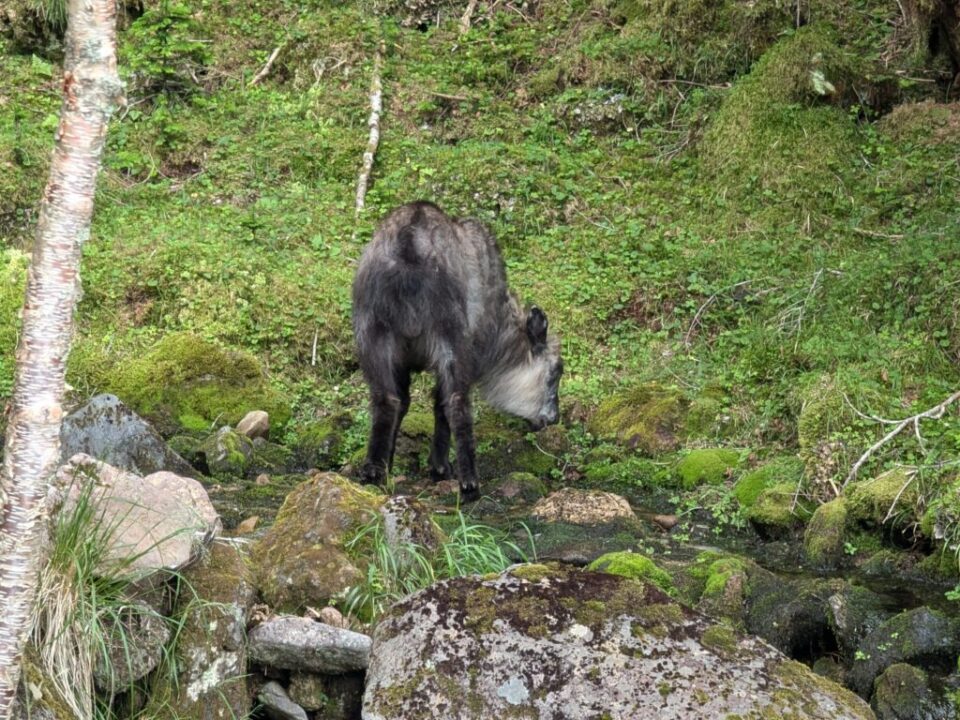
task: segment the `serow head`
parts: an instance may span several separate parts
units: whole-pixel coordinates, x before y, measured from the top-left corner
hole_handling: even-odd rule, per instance
[[[559,385],[563,370],[559,339],[548,334],[548,320],[546,314],[539,308],[533,305],[527,313],[526,330],[531,347],[532,360],[531,376],[536,378],[530,402],[524,403],[526,411],[523,415],[533,431],[538,431],[549,425],[557,423],[559,419]]]

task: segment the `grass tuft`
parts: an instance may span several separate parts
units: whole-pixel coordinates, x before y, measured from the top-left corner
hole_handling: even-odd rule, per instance
[[[348,589],[344,595],[344,605],[348,614],[367,622],[374,622],[391,604],[440,580],[466,576],[501,572],[514,563],[516,557],[525,563],[529,556],[536,558],[532,538],[528,533],[530,553],[526,552],[496,529],[469,521],[462,511],[456,510],[451,518],[445,518],[448,532],[435,549],[413,542],[389,543],[387,538],[381,514],[360,528],[347,545],[348,549],[362,548],[369,561],[364,581]]]

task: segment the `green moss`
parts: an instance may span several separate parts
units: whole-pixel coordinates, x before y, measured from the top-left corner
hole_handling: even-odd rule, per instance
[[[682,485],[686,489],[691,489],[703,484],[720,484],[736,466],[739,461],[739,452],[723,449],[698,449],[690,452],[678,463],[676,470]]]
[[[851,520],[878,526],[887,521],[899,526],[905,526],[917,520],[917,508],[919,497],[919,491],[913,474],[907,468],[896,468],[871,479],[852,483],[846,490],[847,506]]]
[[[775,533],[792,529],[802,525],[812,514],[809,504],[802,499],[795,503],[796,492],[797,488],[795,484],[781,483],[764,490],[759,496],[756,502],[747,512],[748,519],[768,533]]]
[[[526,581],[535,583],[545,579],[562,575],[556,566],[534,563],[526,563],[515,566],[509,570],[510,574]]]
[[[873,706],[877,709],[880,717],[905,718],[916,716],[917,710],[928,704],[932,699],[927,676],[921,669],[905,663],[895,663],[886,669],[874,682]]]
[[[263,410],[268,412],[275,427],[282,427],[290,417],[289,403],[282,393],[270,386],[258,361],[248,353],[225,349],[191,334],[181,333],[165,336],[141,357],[115,368],[105,377],[99,378],[103,388],[115,394],[141,414],[151,419],[166,431],[187,425],[191,429],[208,428],[216,422],[234,425],[250,410]]]
[[[714,561],[709,565],[703,591],[703,597],[716,597],[721,596],[726,592],[727,584],[733,576],[746,574],[746,566],[743,560],[735,557],[727,557]]]
[[[740,192],[762,191],[790,193],[796,202],[809,207],[821,196],[843,191],[837,176],[847,171],[857,145],[855,126],[841,109],[823,103],[824,98],[845,96],[853,74],[852,58],[839,49],[831,30],[824,26],[807,26],[782,40],[767,52],[747,76],[735,85],[704,139],[703,152],[706,165]]]
[[[775,459],[750,472],[745,473],[734,486],[733,493],[742,507],[747,508],[752,507],[764,490],[776,484],[787,483],[796,484],[801,478],[803,471],[803,464],[798,458],[791,456]]]
[[[845,533],[848,514],[846,500],[841,497],[820,505],[813,514],[805,531],[804,546],[808,560],[815,565],[834,564],[842,558],[844,550]]]
[[[676,435],[685,417],[687,402],[679,391],[654,384],[647,384],[625,391],[610,398],[601,405],[590,420],[589,428],[592,433],[601,437],[615,437],[623,443],[650,455],[655,455],[675,448],[677,444]]]
[[[360,580],[359,567],[365,566],[364,548],[360,544],[348,549],[344,547],[351,534],[373,517],[384,500],[384,496],[333,473],[324,473],[298,485],[286,498],[272,527],[252,546],[251,555],[260,592],[266,602],[278,610],[296,610],[308,605],[320,607],[335,595]]]
[[[510,462],[517,472],[528,473],[537,476],[546,476],[556,466],[557,460],[534,446],[524,443],[524,445],[516,452],[511,455]]]
[[[20,310],[23,304],[26,281],[27,256],[23,253],[12,250],[0,250],[0,399],[7,397],[12,389],[14,365],[13,361],[20,324]]]
[[[722,413],[723,405],[718,399],[708,396],[700,396],[691,401],[685,422],[685,429],[687,437],[710,437],[718,435],[721,428],[720,417]]]
[[[409,436],[428,439],[433,437],[434,429],[434,417],[433,413],[412,411],[407,414],[402,423],[400,431]]]
[[[26,697],[26,702],[22,708],[25,717],[43,717],[52,720],[67,720],[77,717],[54,686],[47,678],[41,668],[37,650],[30,645],[25,649],[22,659],[22,672],[24,683],[30,690]]]
[[[650,558],[638,553],[626,552],[612,552],[599,557],[588,566],[589,570],[599,571],[634,579],[648,580],[660,589],[669,594],[676,592],[671,576],[666,572],[658,567]]]
[[[706,647],[724,656],[736,655],[738,644],[737,638],[733,629],[727,625],[721,624],[715,624],[706,629],[701,635],[700,642]]]
[[[352,418],[346,414],[341,414],[308,423],[299,429],[294,444],[294,456],[303,467],[312,468],[328,468],[334,466],[340,458],[345,432],[352,422]]]

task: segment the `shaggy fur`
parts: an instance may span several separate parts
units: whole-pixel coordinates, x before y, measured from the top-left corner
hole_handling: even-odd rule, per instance
[[[417,202],[395,209],[381,223],[361,259],[353,284],[353,319],[360,364],[371,391],[372,428],[366,460],[360,473],[364,482],[382,483],[392,462],[397,432],[410,403],[409,390],[411,372],[430,371],[438,378],[434,394],[435,431],[430,458],[431,474],[437,480],[450,477],[449,449],[451,428],[455,437],[461,494],[466,500],[478,496],[469,390],[477,383],[484,398],[496,408],[527,419],[535,430],[558,421],[558,389],[562,366],[557,339],[548,335],[547,316],[535,306],[525,313],[509,291],[504,265],[497,243],[484,225],[474,219],[453,220],[430,202]]]

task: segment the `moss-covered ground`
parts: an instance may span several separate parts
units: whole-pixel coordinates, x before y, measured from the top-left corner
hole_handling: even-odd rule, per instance
[[[333,466],[357,456],[366,434],[366,393],[351,350],[350,284],[357,258],[378,217],[395,205],[417,198],[434,199],[454,215],[475,215],[490,225],[500,241],[513,287],[544,308],[561,337],[566,368],[561,395],[570,443],[560,452],[531,444],[536,473],[550,480],[622,489],[664,486],[695,494],[714,482],[731,485],[772,458],[800,457],[804,493],[814,502],[830,499],[858,456],[889,429],[868,417],[901,418],[936,404],[960,384],[960,243],[960,112],[946,54],[930,55],[923,11],[904,19],[899,3],[876,0],[814,0],[797,9],[781,2],[594,0],[479,3],[469,33],[459,34],[460,4],[441,3],[410,23],[402,3],[334,3],[321,0],[201,0],[188,6],[165,0],[147,0],[144,14],[126,16],[120,38],[120,62],[129,100],[111,127],[92,236],[83,253],[84,292],[68,379],[80,396],[108,389],[187,431],[231,421],[255,405],[270,404],[281,442],[312,436],[310,454]],[[18,301],[59,106],[57,41],[11,33],[0,45],[0,402],[9,395]],[[921,468],[909,492],[921,507],[939,508],[949,533],[960,526],[940,495],[960,443],[960,416],[952,412],[921,425],[925,443],[906,431],[860,468],[863,480],[899,463]],[[355,218],[353,196],[367,135],[368,92],[375,50],[385,43],[382,134],[365,211]],[[781,500],[801,481],[791,466],[741,483],[736,496],[762,522],[799,525]],[[677,462],[694,450],[721,446],[739,454],[716,472],[677,476]],[[416,382],[411,429],[429,426],[429,382]],[[490,410],[478,409],[481,455],[505,444],[482,428]],[[276,46],[280,53],[262,81],[251,82]],[[202,359],[170,337],[203,342]],[[193,393],[169,397],[171,378]]]

